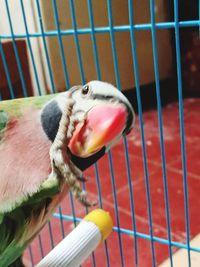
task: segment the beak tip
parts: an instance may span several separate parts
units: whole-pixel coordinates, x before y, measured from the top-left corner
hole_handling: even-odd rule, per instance
[[[104,104],[93,107],[88,113],[87,116],[87,123],[79,127],[77,124],[77,128],[74,133],[71,141],[69,147],[72,153],[76,155],[84,158],[90,156],[95,153],[114,140],[118,136],[127,134],[125,127],[126,127],[127,123],[127,108],[122,105],[108,104]],[[128,132],[131,131],[132,127],[128,128]]]

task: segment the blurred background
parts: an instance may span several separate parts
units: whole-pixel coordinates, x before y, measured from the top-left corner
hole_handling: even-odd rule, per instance
[[[40,1],[40,13],[39,15],[36,1],[23,1],[26,18],[27,28],[32,37],[29,39],[37,70],[38,82],[42,92],[47,93],[53,90],[62,91],[67,88],[62,62],[56,30],[65,31],[74,28],[69,2],[64,0],[57,1],[57,11],[60,24],[56,26],[55,16],[51,1]],[[10,27],[5,1],[1,1],[1,15],[0,32],[4,37],[1,42],[16,97],[22,97],[23,95],[19,71],[11,38],[6,38],[12,31],[21,38],[15,40],[24,76],[25,84],[29,95],[38,94],[38,87],[28,44],[22,33],[26,32],[20,1],[13,1],[9,9],[12,25],[12,30]],[[136,31],[136,41],[138,57],[139,73],[140,82],[142,86],[142,101],[144,106],[151,106],[156,104],[155,94],[153,58],[151,32],[148,27],[150,20],[150,10],[148,1],[133,1],[135,24],[147,24],[147,30]],[[97,79],[91,34],[79,34],[78,37],[80,46],[81,58],[77,55],[75,37],[69,32],[62,35],[62,40],[65,62],[68,72],[70,86],[91,80]],[[180,41],[184,96],[192,95],[199,96],[199,87],[200,81],[199,70],[200,56],[199,29],[196,27],[180,28]],[[157,40],[162,103],[178,98],[177,97],[175,46],[173,29],[158,29],[157,34]],[[128,31],[117,31],[115,35],[117,56],[120,75],[121,88],[127,92],[128,97],[135,101],[133,88],[135,87],[131,49],[130,35]],[[112,45],[110,41],[109,30],[105,30],[105,33],[96,34],[96,40],[101,74],[101,78],[116,85],[112,51]],[[117,0],[112,2],[112,21],[114,26],[128,25],[128,1]],[[108,28],[109,21],[106,1],[93,0],[94,27]],[[173,1],[155,0],[155,15],[157,23],[173,21]],[[90,25],[87,1],[74,1],[74,11],[76,15],[76,28],[83,28],[90,29]],[[189,1],[181,0],[179,4],[179,20],[198,20],[198,0]],[[5,70],[1,56],[0,61],[0,74],[1,78],[0,91],[3,99],[10,98]],[[36,38],[33,33],[41,32],[41,20],[43,25],[43,31],[52,33],[45,36],[45,42],[42,37]],[[82,71],[79,66],[81,59],[82,63]],[[131,102],[136,106],[138,104]]]

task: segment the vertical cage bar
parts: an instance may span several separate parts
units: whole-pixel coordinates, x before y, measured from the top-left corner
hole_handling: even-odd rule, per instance
[[[94,29],[94,20],[93,13],[92,4],[91,0],[89,0],[87,1],[88,7],[89,17],[90,23],[90,27],[92,31],[91,36],[92,41],[93,51],[95,62],[96,71],[98,80],[101,80],[101,74],[99,60],[97,47],[95,34]],[[98,194],[99,203],[101,208],[102,208],[102,203],[101,190],[99,173],[98,169],[98,165],[96,162],[94,165],[95,169],[96,179]],[[107,267],[111,266],[110,265],[110,264],[107,241],[105,239],[104,244],[104,248],[106,257],[106,261]]]
[[[111,43],[113,56],[114,68],[116,80],[117,87],[121,90],[122,90],[121,85],[119,71],[117,56],[115,41],[114,30],[113,32],[112,9],[112,5],[111,1],[107,1],[108,16],[110,32]],[[128,154],[128,144],[126,138],[124,138],[124,148],[125,156],[127,171],[128,181],[129,189],[130,201],[132,216],[132,224],[135,231],[133,232],[136,232],[136,223],[135,219],[134,202],[133,203],[134,200],[132,186],[132,182],[130,168],[130,162]],[[135,263],[137,266],[138,260],[138,256],[137,240],[136,235],[134,239],[135,251]],[[123,254],[123,249],[122,251],[122,256]]]
[[[70,88],[70,84],[67,70],[66,61],[65,57],[63,44],[62,39],[62,37],[60,31],[59,19],[57,6],[56,1],[57,0],[52,0],[53,9],[55,22],[58,34],[58,40],[59,44],[60,52],[63,68],[65,80],[66,88]]]
[[[117,87],[121,90],[121,85],[119,71],[117,55],[116,50],[115,38],[113,29],[113,25],[112,6],[112,2],[111,0],[107,0],[108,20],[109,24],[110,36],[112,51],[112,55],[113,59],[115,76],[116,82]],[[109,161],[111,173],[112,185],[114,199],[115,205],[116,215],[117,227],[120,228],[120,221],[118,211],[117,197],[116,192],[116,188],[114,178],[114,172],[112,160],[112,155],[110,150],[109,153]],[[124,259],[123,246],[120,232],[118,232],[119,245],[120,253],[121,265],[124,266]]]
[[[72,22],[73,27],[74,31],[74,38],[76,47],[76,51],[78,60],[80,73],[81,79],[82,84],[85,84],[85,78],[83,65],[82,60],[80,45],[77,32],[76,17],[75,13],[74,4],[73,0],[70,0],[70,10]],[[96,265],[96,263],[94,251],[91,256],[92,258],[93,266],[95,267]],[[85,185],[83,182],[83,189],[85,189]],[[88,213],[88,209],[86,207],[86,213]]]
[[[101,80],[101,74],[99,60],[97,47],[95,34],[94,29],[94,21],[92,8],[92,4],[91,0],[89,0],[87,1],[88,5],[88,10],[89,14],[90,26],[92,33],[91,31],[91,36],[93,48],[95,63],[96,71],[97,75],[97,79],[100,80]]]
[[[31,267],[34,267],[34,262],[32,250],[31,245],[29,245],[28,248],[30,258],[31,262]]]
[[[5,54],[3,48],[3,46],[0,38],[0,52],[2,60],[3,65],[5,72],[8,85],[10,96],[12,100],[13,98],[14,100],[15,96],[12,83],[8,67],[6,60]]]
[[[153,262],[155,263],[155,250],[153,236],[153,229],[152,214],[152,210],[150,198],[149,174],[148,171],[147,157],[145,141],[144,126],[143,122],[142,107],[140,91],[139,71],[137,53],[135,35],[135,29],[133,26],[134,20],[133,9],[133,5],[131,0],[129,0],[128,4],[129,10],[129,24],[131,25],[130,29],[131,45],[132,54],[132,58],[134,69],[134,74],[136,90],[136,94],[138,106],[139,119],[140,129],[140,133],[142,142],[142,146],[143,160],[145,176],[146,190],[148,209],[148,216],[149,226],[151,245],[151,250]]]
[[[118,63],[117,55],[116,50],[115,38],[114,34],[113,25],[112,6],[112,0],[107,0],[108,19],[109,23],[110,36],[112,51],[114,67],[116,83],[118,88],[121,90],[121,86],[119,70]]]
[[[75,228],[77,226],[76,215],[74,203],[73,195],[71,191],[70,190],[69,194],[71,206],[72,212],[72,214],[74,226]]]
[[[70,0],[70,10],[71,16],[74,32],[74,38],[76,47],[76,51],[78,60],[80,73],[81,77],[82,84],[85,84],[85,79],[83,66],[82,62],[82,58],[81,53],[79,41],[77,31],[76,19],[74,7],[74,3],[73,0]]]
[[[51,223],[52,222],[48,221],[48,225],[50,240],[52,249],[53,249],[55,245],[54,244],[53,236]]]
[[[100,208],[103,208],[102,199],[100,180],[99,174],[98,167],[97,163],[94,164],[95,169],[97,188],[98,192],[98,196]],[[106,239],[104,242],[104,246],[106,258],[106,262],[107,266],[108,267],[110,266],[110,262],[109,258],[108,247]]]
[[[26,16],[24,8],[23,0],[20,0],[21,7],[23,18],[26,34],[26,39],[27,41],[30,54],[33,67],[36,83],[37,84],[38,94],[41,95],[41,89],[38,76],[37,70],[34,57],[32,48],[29,34],[28,27],[26,19]]]
[[[152,25],[151,29],[152,39],[153,59],[154,65],[154,73],[155,77],[156,93],[157,104],[158,118],[159,125],[160,143],[162,164],[163,181],[164,187],[165,208],[166,214],[167,231],[169,243],[169,251],[170,263],[172,267],[173,267],[172,251],[171,242],[171,236],[170,215],[169,201],[168,192],[168,183],[166,167],[165,151],[164,140],[163,126],[162,115],[161,105],[160,92],[159,73],[158,54],[157,37],[155,25],[155,14],[154,9],[155,7],[154,0],[150,0],[151,25]]]
[[[38,240],[40,249],[41,257],[42,259],[44,257],[44,253],[42,239],[40,233],[38,236]]]
[[[199,27],[199,40],[200,38],[200,0],[198,2],[198,13]]]
[[[188,194],[188,181],[187,177],[186,156],[185,140],[184,129],[184,121],[183,106],[182,85],[181,63],[180,46],[179,25],[178,3],[178,0],[174,0],[174,10],[175,32],[175,36],[176,58],[177,74],[178,84],[178,93],[179,107],[180,129],[181,144],[183,176],[184,198],[185,215],[186,233],[186,240],[188,251],[187,249],[188,257],[188,266],[190,267],[191,265],[190,244],[190,224],[189,215]]]
[[[72,211],[73,221],[75,228],[77,224],[75,217],[76,218],[75,208],[74,203],[73,195],[71,191],[69,192],[70,194],[70,199]]]
[[[132,224],[134,235],[134,247],[135,261],[135,265],[138,266],[138,247],[137,238],[136,234],[137,230],[135,216],[135,211],[134,198],[132,186],[131,168],[130,163],[128,156],[129,151],[128,150],[128,145],[127,140],[128,139],[124,138],[124,142],[126,163],[127,171],[128,181],[129,189],[130,201],[132,216]]]
[[[60,217],[59,221],[60,219],[61,228],[62,238],[66,237],[65,236],[64,225],[63,218],[62,214],[63,215],[61,206],[59,205],[58,209],[59,211]]]
[[[44,49],[46,61],[48,69],[51,85],[52,93],[55,93],[56,91],[54,82],[53,77],[51,66],[50,60],[47,47],[44,31],[44,27],[43,24],[41,11],[40,6],[39,0],[36,0],[37,12],[38,12],[39,22],[42,38]]]
[[[93,266],[96,267],[96,266],[95,251],[93,251],[91,255]],[[86,185],[84,181],[82,184],[82,186],[84,191],[86,192]],[[87,205],[85,208],[86,213],[87,215],[89,211]]]
[[[14,34],[12,23],[9,7],[8,2],[7,0],[5,1],[7,14],[8,16],[9,26],[11,33],[12,43],[14,51],[17,64],[17,66],[21,82],[22,86],[23,93],[24,97],[27,97],[28,95],[26,86],[23,74],[23,71],[19,55],[15,39]]]
[[[77,226],[76,215],[74,203],[73,195],[71,191],[70,190],[69,194],[71,206],[72,212],[73,221],[75,228]],[[79,267],[81,267],[80,265]]]
[[[108,152],[109,162],[111,178],[112,185],[112,189],[114,200],[115,211],[116,217],[116,223],[119,230],[120,228],[120,221],[119,217],[118,204],[116,191],[115,178],[113,165],[111,152],[109,150]],[[120,231],[118,231],[118,235],[119,245],[120,254],[121,266],[124,267],[124,259],[123,250],[122,239]]]
[[[99,174],[98,165],[96,164],[94,164],[95,171],[96,177],[97,188],[98,194],[99,205],[101,209],[103,206],[102,200],[101,187],[100,178]]]

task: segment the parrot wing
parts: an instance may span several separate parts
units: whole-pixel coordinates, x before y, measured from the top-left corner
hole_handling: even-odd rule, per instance
[[[48,213],[52,212],[50,207],[51,199],[59,192],[59,188],[58,181],[54,180],[46,180],[41,187],[39,192],[36,193],[21,203],[20,206],[7,213],[0,214],[0,267],[6,267],[13,263],[13,261],[19,257],[23,252],[28,243],[29,243],[43,226],[46,221],[45,216],[48,220]]]
[[[41,191],[41,187],[51,171],[49,155],[49,150],[51,143],[47,138],[41,127],[40,118],[40,110],[47,102],[56,95],[47,95],[43,96],[26,98],[3,101],[0,102],[0,156],[1,160],[0,165],[0,213],[4,213],[12,210],[21,205],[22,202],[27,201],[27,196],[31,195],[37,192]]]
[[[40,120],[38,115],[44,104],[54,97],[54,95],[46,95],[48,96],[34,97],[4,101],[0,102],[0,196],[0,267],[6,267],[11,265],[15,259],[17,260],[27,245],[42,227],[48,216],[52,211],[51,203],[54,198],[59,192],[60,188],[59,181],[51,179],[47,179],[49,171],[49,150],[50,144],[49,140],[45,140],[45,136],[40,128]],[[46,143],[42,143],[44,140]]]

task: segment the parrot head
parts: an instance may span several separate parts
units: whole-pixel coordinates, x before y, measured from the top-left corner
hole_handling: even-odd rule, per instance
[[[88,167],[99,159],[112,145],[118,141],[120,137],[128,134],[132,129],[134,122],[134,112],[130,103],[124,95],[112,85],[101,81],[92,81],[83,86],[75,86],[70,89],[71,97],[76,101],[73,110],[73,114],[79,123],[75,126],[75,130],[69,144],[68,149],[70,152],[72,161],[81,169]],[[59,94],[55,99],[49,102],[42,110],[41,118],[44,131],[52,142],[54,139],[58,130],[60,120],[62,115],[62,111],[66,102],[67,92]]]

